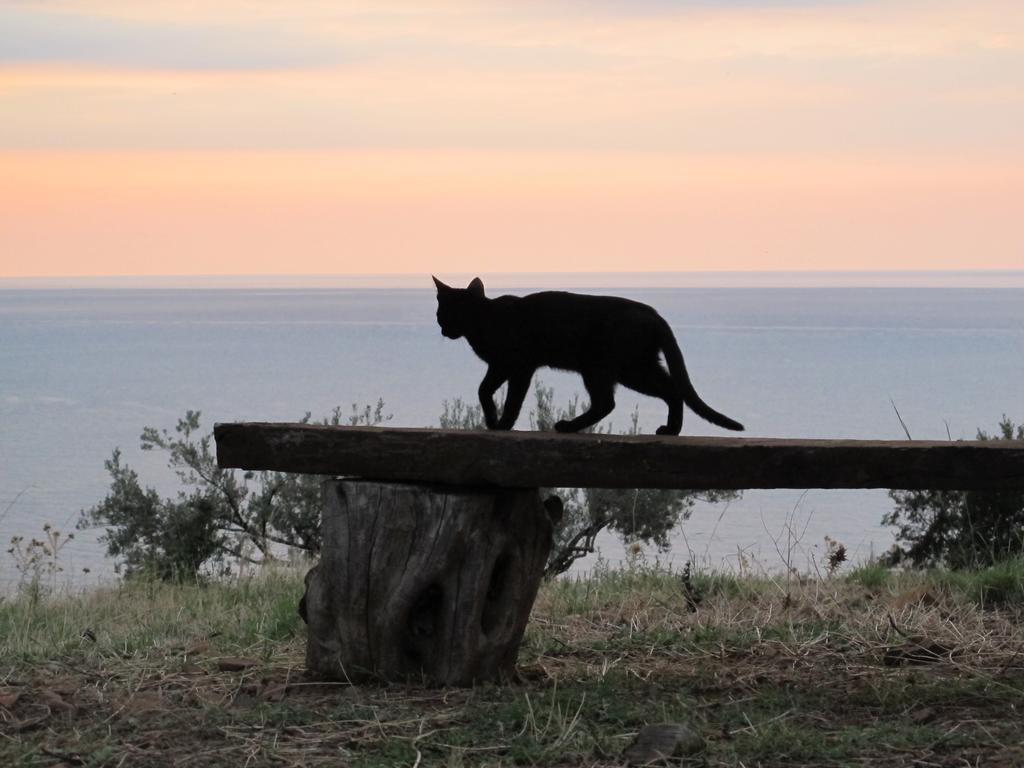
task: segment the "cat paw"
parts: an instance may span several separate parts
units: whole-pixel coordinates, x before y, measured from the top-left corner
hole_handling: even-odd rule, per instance
[[[568,421],[564,420],[559,420],[561,421],[556,422],[554,426],[555,431],[562,433],[569,433],[574,431],[572,424]]]
[[[678,429],[674,430],[670,427],[666,425],[656,428],[656,435],[677,435],[682,431]]]

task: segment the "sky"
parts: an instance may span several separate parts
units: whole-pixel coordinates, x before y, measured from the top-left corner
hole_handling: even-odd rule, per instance
[[[491,273],[496,272],[1024,269],[1024,2],[1017,0],[300,0],[0,0],[0,277],[101,275]]]

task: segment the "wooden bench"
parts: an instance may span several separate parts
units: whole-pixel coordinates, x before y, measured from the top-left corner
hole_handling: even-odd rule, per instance
[[[1018,442],[925,442],[591,435],[520,432],[491,432],[259,423],[217,424],[214,428],[220,467],[291,472],[332,476],[323,483],[322,558],[306,577],[307,666],[312,675],[327,679],[421,680],[430,684],[461,685],[510,677],[551,544],[554,505],[543,505],[538,487],[673,488],[696,490],[766,488],[873,488],[991,490],[1024,488],[1024,447]]]

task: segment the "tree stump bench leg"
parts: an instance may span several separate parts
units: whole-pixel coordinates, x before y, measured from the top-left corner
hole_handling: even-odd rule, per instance
[[[467,685],[482,681],[507,679],[513,674],[519,648],[551,546],[553,525],[536,489],[469,489],[354,480],[330,480],[323,482],[322,559],[307,575],[303,605],[308,627],[306,666],[315,678],[338,680],[417,680],[436,685]]]

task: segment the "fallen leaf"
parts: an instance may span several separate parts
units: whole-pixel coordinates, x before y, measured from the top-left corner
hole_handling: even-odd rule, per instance
[[[75,711],[76,707],[72,704],[64,700],[61,695],[53,691],[43,690],[39,692],[39,699],[48,707],[52,710],[71,712]]]
[[[66,766],[81,766],[86,764],[85,759],[80,754],[61,752],[44,748],[40,750],[42,754],[61,760],[54,768],[62,768]]]
[[[185,651],[185,655],[199,655],[208,652],[210,648],[210,644],[207,640],[203,640],[194,644]]]
[[[193,689],[189,694],[192,701],[196,702],[200,707],[222,707],[230,703],[230,696],[222,691],[210,690],[205,690],[200,687]]]
[[[153,691],[135,693],[125,705],[124,709],[127,713],[135,715],[164,709],[163,699],[159,692]]]
[[[893,608],[898,610],[913,606],[931,606],[936,604],[940,601],[932,592],[930,588],[926,586],[922,586],[903,593],[894,598],[892,604]]]
[[[253,659],[238,657],[240,658],[223,658],[217,660],[217,666],[220,671],[242,671],[256,666],[258,662]]]
[[[929,722],[935,719],[937,714],[933,708],[929,707],[924,707],[926,708],[919,709],[910,714],[910,719],[916,723],[921,724]]]
[[[264,688],[261,693],[262,698],[269,702],[277,702],[283,700],[287,693],[288,686],[285,684],[278,684],[276,685],[271,685]]]
[[[235,707],[248,709],[254,707],[258,700],[256,697],[251,694],[244,691],[239,691],[231,700],[231,705]]]
[[[13,710],[22,693],[14,690],[14,692],[0,692],[0,706],[8,710]]]
[[[907,643],[899,646],[891,646],[885,649],[883,660],[884,666],[900,666],[904,664],[923,664],[934,663],[949,659],[957,653],[957,649],[948,647],[943,644],[910,638]]]

